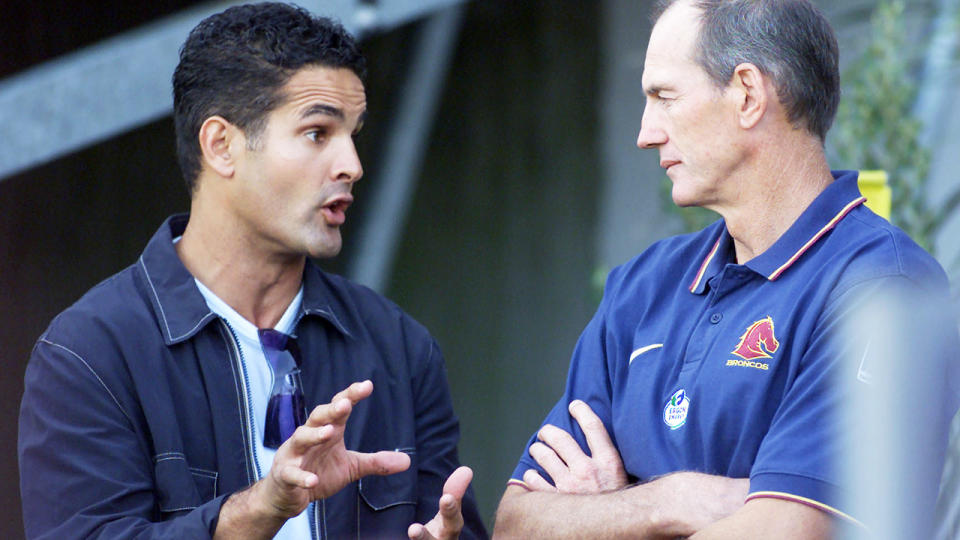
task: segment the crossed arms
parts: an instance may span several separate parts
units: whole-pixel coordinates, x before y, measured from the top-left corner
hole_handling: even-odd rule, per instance
[[[574,400],[568,409],[584,432],[590,451],[589,457],[567,432],[550,425],[544,426],[538,434],[538,442],[530,446],[530,454],[555,481],[553,486],[532,469],[523,474],[523,485],[512,484],[507,487],[498,509],[494,537],[506,538],[547,537],[554,538],[671,538],[691,536],[695,538],[784,538],[813,539],[830,537],[831,519],[826,513],[796,502],[759,497],[744,504],[750,481],[690,472],[673,473],[643,484],[629,485],[622,462],[601,421],[585,403]]]

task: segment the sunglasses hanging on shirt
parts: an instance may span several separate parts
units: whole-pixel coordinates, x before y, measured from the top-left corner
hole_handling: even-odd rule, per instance
[[[294,337],[272,329],[259,329],[258,333],[261,347],[273,373],[273,383],[267,407],[264,434],[264,447],[276,449],[291,436],[295,429],[306,422],[306,413],[303,393],[299,384],[299,368],[301,361],[300,352]]]

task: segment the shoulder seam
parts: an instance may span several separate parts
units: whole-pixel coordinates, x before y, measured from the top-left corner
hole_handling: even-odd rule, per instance
[[[55,347],[67,352],[81,362],[97,380],[101,385],[113,401],[122,414],[126,417],[132,427],[135,423],[130,415],[122,406],[117,398],[102,379],[87,361],[84,360],[79,354],[65,346],[48,340],[42,337],[38,341],[38,343],[44,343],[52,347]]]

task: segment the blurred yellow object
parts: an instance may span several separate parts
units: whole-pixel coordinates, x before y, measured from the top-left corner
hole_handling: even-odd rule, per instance
[[[867,199],[865,204],[877,214],[889,220],[891,209],[891,190],[888,184],[888,179],[886,171],[880,170],[868,170],[859,172],[858,184],[861,194]]]

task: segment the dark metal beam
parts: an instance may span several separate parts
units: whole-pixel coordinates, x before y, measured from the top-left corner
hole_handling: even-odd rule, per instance
[[[453,6],[437,12],[423,23],[414,54],[413,65],[407,74],[386,146],[386,153],[378,168],[381,172],[369,205],[377,210],[366,218],[358,234],[359,250],[352,262],[350,272],[351,278],[376,290],[384,290],[391,271],[400,236],[403,232],[437,108],[462,19],[462,6]]]
[[[56,59],[0,81],[0,141],[0,179],[4,178],[130,130],[168,114],[171,108],[170,78],[177,62],[179,48],[189,32],[202,18],[240,2],[226,1],[206,4],[186,10]],[[399,25],[463,0],[383,0],[373,3],[356,0],[307,0],[299,2],[307,9],[339,19],[350,31],[360,35]]]

